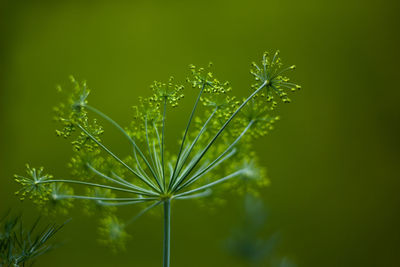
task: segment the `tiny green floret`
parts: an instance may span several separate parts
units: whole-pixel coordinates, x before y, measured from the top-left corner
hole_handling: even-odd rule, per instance
[[[264,54],[260,66],[253,62],[251,73],[255,79],[255,83],[249,87],[249,96],[240,100],[232,94],[233,90],[229,82],[217,79],[213,73],[211,63],[205,68],[189,65],[189,76],[185,81],[198,93],[191,110],[182,112],[183,116],[189,115],[180,137],[167,144],[177,144],[176,149],[167,149],[165,140],[168,132],[168,117],[170,108],[178,108],[178,103],[184,99],[185,86],[175,81],[173,77],[165,82],[155,81],[150,87],[149,97],[139,97],[139,103],[133,107],[132,122],[125,128],[97,108],[90,105],[88,99],[90,91],[85,82],[79,82],[71,77],[73,88],[67,91],[59,87],[59,91],[67,95],[63,102],[54,108],[56,121],[59,125],[56,135],[71,140],[74,154],[69,165],[73,179],[59,178],[43,174],[43,167],[37,170],[28,166],[28,177],[15,175],[17,181],[23,187],[17,192],[23,200],[26,196],[43,207],[46,202],[51,208],[43,208],[49,210],[58,210],[63,214],[75,202],[83,201],[86,213],[100,218],[100,231],[105,244],[114,246],[118,250],[123,249],[128,236],[126,231],[131,224],[145,214],[162,204],[164,208],[164,239],[163,266],[168,267],[170,263],[170,227],[171,209],[175,201],[194,199],[207,201],[209,206],[212,200],[218,200],[221,191],[242,194],[251,193],[258,196],[259,189],[269,184],[265,168],[261,166],[254,148],[259,138],[263,137],[273,129],[280,118],[276,109],[280,102],[290,103],[289,92],[299,90],[300,86],[292,82],[285,76],[288,71],[295,70],[295,66],[283,67],[277,51],[272,57],[268,53]],[[117,129],[129,145],[130,153],[123,155],[116,154],[103,139],[106,127],[100,124],[103,122]],[[117,208],[137,206],[131,218],[121,219],[115,213]],[[82,187],[86,190],[73,190],[74,187]]]

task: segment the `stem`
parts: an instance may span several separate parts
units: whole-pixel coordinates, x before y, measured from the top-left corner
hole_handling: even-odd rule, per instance
[[[163,149],[161,142],[162,143],[161,139],[156,122],[153,122],[153,127],[155,131],[159,147],[159,152],[161,156]],[[162,169],[163,168],[159,165],[163,165],[159,162],[163,161],[159,159],[157,151],[155,147],[153,149],[153,152],[156,159],[157,165],[158,163],[157,167],[158,169]],[[165,179],[164,178],[164,171],[162,171],[158,170],[160,171],[160,174],[161,180]],[[163,186],[162,190],[166,189],[165,188],[165,183],[162,181],[161,181],[161,185]],[[153,143],[155,146],[155,141],[153,141]]]
[[[196,198],[206,197],[210,195],[211,195],[212,191],[211,189],[206,189],[206,190],[200,193],[195,194],[191,195],[187,195],[183,196],[174,197],[174,199],[181,199],[179,200],[187,199],[191,199],[195,198],[198,199]]]
[[[169,267],[170,265],[170,222],[171,208],[170,199],[166,199],[165,201],[164,199],[164,237],[163,256],[163,267]]]
[[[146,141],[148,152],[150,159],[151,163],[153,164],[152,167],[154,167],[155,163],[154,165],[154,160],[151,152],[150,145],[148,130],[148,124],[147,115],[145,118],[145,129]],[[156,176],[155,178],[157,178]]]
[[[91,183],[77,180],[72,180],[59,179],[55,180],[45,180],[37,183],[40,183],[38,184],[47,183],[67,183],[84,185],[96,187],[109,189],[124,192],[131,193],[139,195],[143,194],[142,192],[126,189],[117,187],[104,185],[100,184]]]
[[[189,120],[184,133],[177,158],[172,177],[172,180],[170,181],[168,189],[170,189],[172,185],[173,185],[176,178],[176,173],[177,169],[180,159],[181,155],[184,145],[187,134],[192,120],[196,109],[201,97],[205,87],[205,83],[204,83],[200,91],[193,108],[189,118]]]
[[[74,195],[56,195],[56,199],[58,200],[67,199],[77,199],[90,200],[109,201],[134,201],[141,200],[139,201],[146,200],[146,198],[117,198],[99,197],[88,196]],[[148,198],[151,200],[155,200],[157,198]]]
[[[238,170],[238,171],[219,179],[215,181],[205,185],[183,193],[175,195],[176,198],[180,198],[180,197],[188,195],[199,191],[207,189],[225,181],[233,178],[243,173],[243,170]]]
[[[155,168],[156,166],[155,161],[152,154],[150,146],[149,136],[148,129],[148,124],[147,115],[145,118],[145,125],[146,141],[148,149],[149,156],[152,164],[152,168]],[[155,172],[153,174],[154,178],[156,181],[160,189],[161,189],[161,187],[159,181],[158,175],[155,174]],[[155,169],[153,170],[155,171]]]
[[[184,165],[189,157],[189,156],[197,142],[203,133],[205,131],[208,124],[211,120],[217,111],[218,109],[218,107],[216,107],[205,123],[202,127],[198,134],[192,143],[187,152],[188,153],[184,153],[183,160],[179,162],[181,164],[176,172],[176,176],[178,177],[181,172]]]
[[[165,98],[164,101],[164,106],[162,124],[162,138],[161,155],[162,173],[163,184],[163,188],[165,191],[166,183],[165,172],[164,159],[164,155],[165,131],[166,110],[167,102],[167,98]]]
[[[143,203],[145,202],[157,200],[156,198],[152,199],[146,198],[148,199],[142,198],[144,199],[140,199],[132,201],[117,202],[101,201],[103,200],[98,201],[99,204],[105,206],[119,206],[130,205],[134,204]]]

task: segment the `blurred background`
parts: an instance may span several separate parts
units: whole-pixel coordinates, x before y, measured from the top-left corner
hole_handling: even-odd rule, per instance
[[[263,52],[280,49],[284,63],[298,65],[293,77],[304,88],[292,97],[293,102],[280,108],[282,119],[272,133],[257,144],[262,164],[268,167],[271,186],[262,192],[264,204],[268,209],[267,230],[260,234],[267,239],[271,232],[280,232],[279,252],[301,267],[326,266],[400,266],[399,167],[400,159],[399,64],[400,54],[399,16],[399,1],[348,0],[326,1],[253,0],[243,1],[86,1],[34,1],[2,0],[0,4],[0,213],[12,207],[15,212],[22,211],[28,220],[36,217],[38,212],[29,202],[21,203],[14,194],[18,187],[11,176],[24,173],[24,163],[44,167],[56,176],[68,177],[67,163],[72,153],[69,142],[55,136],[51,108],[59,101],[55,88],[57,84],[67,84],[70,73],[87,81],[92,91],[90,102],[123,124],[128,124],[131,115],[130,107],[137,103],[137,96],[148,94],[152,80],[166,80],[171,74],[182,81],[187,73],[187,64],[204,65],[213,60],[217,78],[231,81],[235,94],[242,96],[247,93],[250,86],[249,63],[260,59]],[[126,252],[114,254],[97,243],[96,220],[85,216],[77,209],[70,214],[73,219],[60,233],[56,239],[65,241],[63,246],[40,259],[38,266],[161,266],[162,220],[156,216],[144,216],[130,228],[131,238]],[[242,199],[228,195],[226,206],[222,208],[201,207],[190,201],[174,206],[172,222],[172,266],[250,266],[246,262],[230,255],[223,248],[224,241],[242,218]],[[187,118],[182,116],[170,123],[170,135],[177,135]],[[124,141],[113,139],[112,144],[117,151],[127,145]],[[191,107],[191,93],[182,108]]]

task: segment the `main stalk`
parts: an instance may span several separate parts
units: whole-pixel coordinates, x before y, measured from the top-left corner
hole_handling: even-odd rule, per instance
[[[170,265],[170,234],[171,206],[171,201],[168,197],[168,199],[164,200],[164,235],[163,254],[163,267],[169,267]]]

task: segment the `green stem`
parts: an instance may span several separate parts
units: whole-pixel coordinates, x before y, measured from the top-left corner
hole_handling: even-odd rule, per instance
[[[166,199],[165,201],[164,199],[164,237],[163,256],[163,267],[169,267],[170,265],[170,234],[171,206],[170,199]]]
[[[76,195],[56,195],[56,199],[58,200],[65,199],[76,199],[91,200],[110,201],[135,201],[139,200],[141,201],[145,199],[146,198],[117,198],[99,197],[86,196]],[[148,198],[151,200],[155,200],[157,198]]]
[[[161,155],[162,172],[163,186],[163,190],[165,190],[166,186],[165,169],[164,159],[164,155],[165,131],[166,110],[167,104],[167,98],[165,98],[164,101],[164,106],[162,124],[162,138]]]
[[[205,87],[205,83],[204,83],[200,91],[193,108],[189,118],[189,120],[184,133],[177,158],[172,177],[171,181],[170,181],[168,189],[170,189],[172,185],[173,185],[176,178],[176,173],[177,169],[180,159],[181,155],[184,145],[187,134],[194,115],[196,109],[200,100],[200,99]]]
[[[174,199],[181,199],[179,200],[188,199],[192,199],[196,198],[197,199],[202,197],[206,197],[210,195],[211,195],[212,191],[211,189],[206,189],[206,190],[200,193],[195,194],[191,195],[179,196],[175,196]]]
[[[176,176],[178,177],[181,172],[184,165],[189,157],[189,156],[197,142],[203,133],[205,131],[208,124],[211,120],[217,111],[218,109],[218,107],[216,107],[205,123],[202,127],[198,134],[191,144],[186,154],[185,152],[182,161],[178,162],[181,164],[176,172]]]
[[[112,190],[130,193],[141,195],[144,193],[138,191],[121,188],[117,187],[104,185],[100,184],[91,183],[77,180],[72,180],[58,179],[56,180],[46,180],[38,182],[39,184],[48,183],[67,183],[84,185],[102,188],[110,189]]]
[[[147,115],[145,118],[145,129],[146,141],[148,152],[152,166],[153,167],[155,166],[153,157],[151,151],[149,138],[148,129],[148,124]],[[156,176],[155,178],[157,178]]]
[[[215,181],[205,185],[183,193],[175,195],[176,198],[182,197],[186,195],[187,195],[200,191],[207,189],[225,181],[233,178],[238,176],[244,172],[244,170],[238,170],[238,171],[219,179]]]
[[[132,201],[117,202],[101,201],[103,200],[98,201],[98,204],[105,206],[123,206],[135,204],[142,203],[150,201],[158,200],[156,199],[149,199],[142,198],[144,199],[140,199]]]

